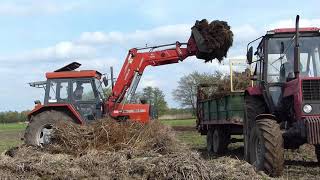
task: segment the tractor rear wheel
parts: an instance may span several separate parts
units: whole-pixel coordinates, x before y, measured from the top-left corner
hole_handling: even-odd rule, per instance
[[[250,142],[249,146],[250,156],[250,160],[257,170],[261,170],[265,171],[269,175],[274,177],[282,175],[284,166],[284,155],[283,140],[279,125],[276,121],[269,119],[262,119],[256,121],[250,134]]]
[[[320,165],[320,145],[315,145],[315,152],[317,159],[317,160]]]
[[[54,110],[48,110],[35,115],[31,119],[25,131],[24,138],[25,144],[39,146],[43,146],[47,144],[50,144],[51,140],[52,130],[53,132],[53,126],[59,122],[60,121],[72,121],[72,119],[70,116],[63,112]]]

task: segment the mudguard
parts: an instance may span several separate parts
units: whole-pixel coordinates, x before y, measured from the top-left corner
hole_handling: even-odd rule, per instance
[[[75,121],[80,124],[84,124],[84,120],[82,118],[80,114],[72,105],[68,104],[51,104],[49,105],[36,105],[34,109],[28,114],[28,119],[30,122],[31,117],[35,115],[44,111],[50,110],[53,109],[64,110],[62,111],[68,112],[68,110],[70,114],[72,114]]]

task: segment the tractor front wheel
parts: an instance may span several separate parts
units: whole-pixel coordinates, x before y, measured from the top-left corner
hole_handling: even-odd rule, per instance
[[[51,143],[51,137],[53,129],[53,126],[59,122],[60,121],[72,121],[72,118],[65,113],[60,111],[52,110],[48,110],[35,115],[31,119],[25,131],[24,138],[25,144],[39,146],[43,146]]]
[[[257,120],[254,124],[250,134],[250,142],[249,146],[250,162],[254,165],[257,170],[261,170],[265,171],[269,175],[274,177],[282,175],[284,166],[284,155],[283,140],[279,125],[276,121],[269,119],[260,119],[262,120]]]

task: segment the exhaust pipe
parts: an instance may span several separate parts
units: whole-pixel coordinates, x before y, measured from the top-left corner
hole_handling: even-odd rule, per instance
[[[300,71],[300,55],[299,38],[299,15],[296,16],[295,33],[295,40],[294,57],[294,71],[295,77],[296,79],[299,75]]]
[[[111,79],[111,87],[113,91],[114,85],[114,79],[113,68],[111,65],[110,69]]]

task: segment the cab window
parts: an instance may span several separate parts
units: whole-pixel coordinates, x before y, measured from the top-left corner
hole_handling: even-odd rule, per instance
[[[49,93],[48,102],[50,103],[63,102],[68,100],[69,98],[69,85],[68,81],[58,81],[52,80],[50,81],[49,82]]]
[[[77,82],[73,82],[73,90],[72,95],[73,93],[73,99],[77,101],[94,101],[95,99],[95,97],[91,81],[75,81]]]

